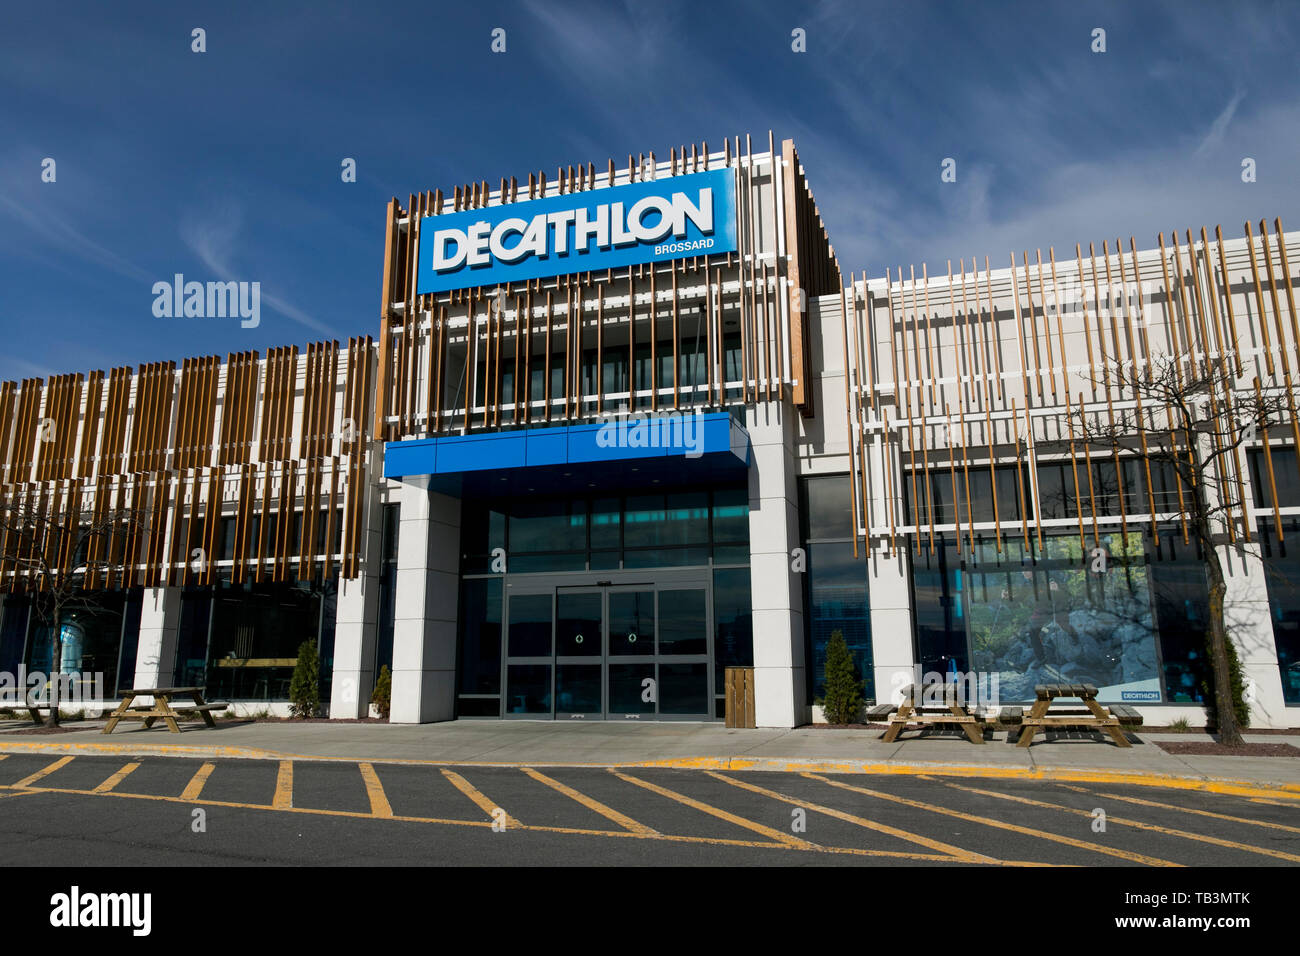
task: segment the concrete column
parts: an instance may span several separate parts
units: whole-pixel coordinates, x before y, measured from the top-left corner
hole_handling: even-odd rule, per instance
[[[1234,544],[1223,543],[1216,547],[1226,583],[1224,602],[1224,622],[1239,657],[1252,726],[1267,728],[1284,728],[1289,727],[1268,600],[1267,582],[1262,557],[1262,547],[1256,534],[1250,543],[1240,539]],[[1241,475],[1246,502],[1254,502],[1254,495],[1249,468]],[[1218,487],[1211,482],[1208,488],[1211,505],[1218,504]]]
[[[751,591],[753,607],[756,723],[760,727],[795,727],[808,721],[802,577],[791,569],[791,550],[800,545],[797,503],[797,468],[793,453],[794,433],[792,416],[799,414],[778,401],[750,407],[745,416],[751,443],[749,482]]]
[[[182,589],[177,587],[144,588],[133,683],[135,688],[152,688],[172,685],[173,681],[180,618]],[[123,661],[124,670],[127,662]]]
[[[353,719],[367,716],[375,679],[374,664],[377,640],[383,503],[372,488],[366,526],[361,541],[360,575],[354,579],[340,579],[337,594],[333,673],[329,714],[332,718]],[[382,473],[377,469],[372,474]]]
[[[902,688],[913,682],[915,661],[909,561],[904,547],[888,556],[883,549],[875,551],[867,560],[868,590],[870,609],[870,622],[876,702],[900,703]]]
[[[459,567],[460,500],[430,491],[428,475],[403,480],[400,495],[401,511],[395,610],[391,722],[416,723],[450,720],[454,715]]]
[[[1265,570],[1261,555],[1261,547],[1257,539],[1248,544],[1221,545],[1218,549],[1227,585],[1224,602],[1225,624],[1240,658],[1252,726],[1266,728],[1285,728],[1290,726],[1283,691],[1269,606]]]
[[[901,690],[914,680],[915,655],[910,562],[906,540],[901,534],[896,540],[894,553],[888,553],[888,540],[877,542],[867,561],[868,590],[876,702],[901,703]],[[885,479],[886,471],[902,476],[901,461],[875,437],[867,449],[870,466],[870,510],[875,524],[885,525],[891,507],[896,515],[901,515],[902,481],[893,482],[894,498],[889,497],[890,485]]]

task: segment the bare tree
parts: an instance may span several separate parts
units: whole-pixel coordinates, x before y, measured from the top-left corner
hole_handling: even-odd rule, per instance
[[[1228,628],[1224,618],[1225,575],[1217,547],[1235,541],[1238,533],[1248,537],[1244,500],[1244,449],[1259,440],[1267,446],[1269,430],[1286,424],[1295,429],[1295,396],[1288,389],[1262,389],[1258,379],[1248,383],[1234,376],[1230,357],[1211,361],[1210,357],[1155,355],[1143,369],[1128,363],[1108,364],[1093,381],[1099,386],[1133,398],[1132,409],[1096,411],[1073,410],[1076,432],[1085,448],[1102,447],[1113,455],[1139,453],[1175,476],[1179,519],[1190,538],[1194,537],[1204,557],[1208,580],[1209,654],[1220,743],[1231,746],[1242,744],[1231,671]]]
[[[113,573],[121,571],[125,545],[133,530],[142,523],[138,512],[131,509],[98,509],[82,507],[80,496],[74,494],[61,501],[34,490],[26,493],[12,491],[0,500],[0,583],[29,594],[38,617],[51,633],[52,672],[49,726],[58,726],[63,624],[72,610],[84,610],[92,614],[99,608],[90,588],[108,583]]]

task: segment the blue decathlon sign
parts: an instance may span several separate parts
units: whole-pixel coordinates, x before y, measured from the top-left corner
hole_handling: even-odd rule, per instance
[[[728,168],[423,218],[420,225],[417,291],[422,294],[702,255],[736,252],[735,173]]]

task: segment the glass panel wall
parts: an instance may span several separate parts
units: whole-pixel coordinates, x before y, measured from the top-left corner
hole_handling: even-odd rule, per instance
[[[934,554],[924,540],[912,555],[917,660],[925,671],[977,671],[985,680],[995,675],[1003,701],[1030,701],[1036,683],[1095,683],[1103,700],[1118,702],[1200,701],[1205,693],[1205,573],[1195,549],[1184,547],[1174,528],[1162,529],[1159,548],[1147,532],[1101,534],[1099,541],[1105,560],[1097,555],[1090,535],[1082,547],[1078,534],[1044,534],[1041,552],[1034,536],[1027,545],[1019,536],[1005,536],[1000,552],[992,536],[975,535],[975,555],[971,555],[964,535],[960,555],[954,538],[936,535]]]
[[[726,666],[753,666],[753,633],[749,570],[749,517],[747,484],[740,482],[711,488],[669,488],[600,495],[503,499],[465,499],[462,506],[462,569],[458,686],[458,716],[495,716],[501,713],[535,713],[535,707],[551,708],[550,696],[541,694],[540,661],[507,666],[502,688],[502,639],[508,643],[510,657],[545,656],[552,650],[531,650],[529,625],[515,615],[526,613],[527,596],[515,596],[506,611],[505,585],[512,573],[589,571],[594,585],[602,571],[645,569],[647,582],[656,580],[655,569],[699,567],[713,580],[712,632],[715,678],[712,690],[706,677],[695,691],[697,673],[673,673],[674,683],[695,713],[722,713],[724,671]],[[658,642],[676,654],[707,654],[709,616],[703,592],[684,593],[675,617],[665,618],[668,630],[654,633],[654,607],[636,604],[651,600],[654,592],[610,592],[610,658],[623,654],[614,637],[625,620],[638,616],[650,624],[629,630],[638,634],[637,655]],[[644,713],[647,703],[641,700],[644,663],[610,664],[606,702],[611,712]],[[564,704],[592,702],[589,692],[570,680]],[[493,549],[506,553],[505,573],[493,573]],[[551,641],[549,610],[544,638],[538,624],[536,640]],[[575,644],[561,651],[562,656],[581,655]],[[693,619],[690,627],[678,620],[683,614]],[[503,613],[511,617],[503,635]],[[569,677],[586,679],[576,670]],[[704,704],[693,698],[705,694]]]
[[[299,647],[306,639],[315,642],[320,659],[322,700],[327,700],[332,676],[336,579],[322,586],[303,582],[232,585],[225,583],[216,587],[192,587],[183,592],[174,679],[177,686],[205,686],[208,698],[248,701],[288,701],[289,686],[297,660]]]
[[[1083,517],[1113,517],[1125,515],[1149,515],[1153,503],[1156,515],[1178,512],[1177,479],[1172,467],[1164,462],[1151,461],[1151,497],[1147,493],[1146,468],[1139,459],[1121,459],[1118,472],[1113,459],[1096,459],[1089,465],[1082,461],[1040,462],[1037,467],[1037,485],[1042,519],[1075,519],[1082,509]],[[949,471],[939,467],[930,469],[928,495],[923,471],[917,470],[914,483],[910,473],[905,475],[902,485],[906,523],[939,524],[998,522],[1018,523],[1032,492],[1029,464],[995,465],[993,478],[987,465]],[[991,489],[995,480],[997,488],[996,512]],[[843,527],[850,527],[846,503]],[[969,504],[964,488],[968,479],[970,484]],[[954,483],[959,510],[954,510]],[[1033,510],[1029,509],[1026,516],[1033,518]]]
[[[1259,520],[1259,530],[1272,625],[1284,698],[1287,705],[1300,706],[1300,519],[1292,517],[1282,520],[1283,537],[1280,543],[1276,537],[1276,526],[1271,519]]]
[[[835,631],[842,635],[850,651],[867,699],[874,699],[876,694],[871,642],[865,547],[859,545],[857,557],[849,533],[853,526],[851,508],[852,494],[847,474],[801,479],[801,513],[807,558],[805,580],[806,658],[808,662],[808,697],[817,702],[824,696],[826,647]]]
[[[400,521],[400,504],[392,503],[383,505],[382,516],[381,566],[379,580],[379,605],[374,672],[376,678],[383,666],[392,667],[398,548]]]
[[[73,606],[63,608],[59,670],[63,674],[76,674],[76,692],[89,701],[101,685],[105,695],[117,689],[125,624],[129,607],[128,592],[115,590],[83,593],[74,599]],[[53,644],[53,627],[44,621],[36,608],[32,608],[27,620],[28,629],[24,664],[29,672],[38,671],[48,674],[54,671]],[[133,674],[135,661],[133,656],[128,665]],[[138,631],[138,613],[134,625]],[[97,684],[102,674],[102,685]],[[38,692],[44,696],[47,689]]]

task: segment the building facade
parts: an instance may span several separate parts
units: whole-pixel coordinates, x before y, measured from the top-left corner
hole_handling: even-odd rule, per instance
[[[744,137],[647,156],[417,194],[388,204],[378,334],[331,342],[6,383],[0,389],[0,443],[5,521],[0,527],[0,671],[53,669],[41,567],[74,575],[97,605],[62,623],[62,670],[102,672],[111,688],[198,684],[243,710],[283,710],[301,643],[316,644],[330,717],[364,717],[379,668],[392,671],[392,720],[503,719],[719,720],[727,667],[751,668],[757,725],[788,728],[818,718],[826,644],[837,631],[853,651],[870,699],[885,699],[924,672],[991,677],[1002,703],[1026,700],[1041,681],[1094,682],[1104,699],[1137,705],[1150,723],[1205,720],[1209,586],[1203,540],[1211,540],[1227,585],[1223,601],[1255,726],[1295,727],[1300,710],[1300,474],[1292,365],[1300,365],[1300,327],[1287,251],[1297,241],[1277,220],[1233,238],[1186,230],[1139,251],[1136,240],[1020,254],[998,269],[988,260],[843,274],[792,142]],[[22,528],[41,513],[67,514],[84,527],[108,516],[109,533],[54,552]],[[1141,383],[1161,371],[1196,392],[1197,425],[1184,429]],[[1193,486],[1180,479],[1182,458],[1206,463]],[[1210,539],[1197,537],[1197,514],[1212,522]]]

